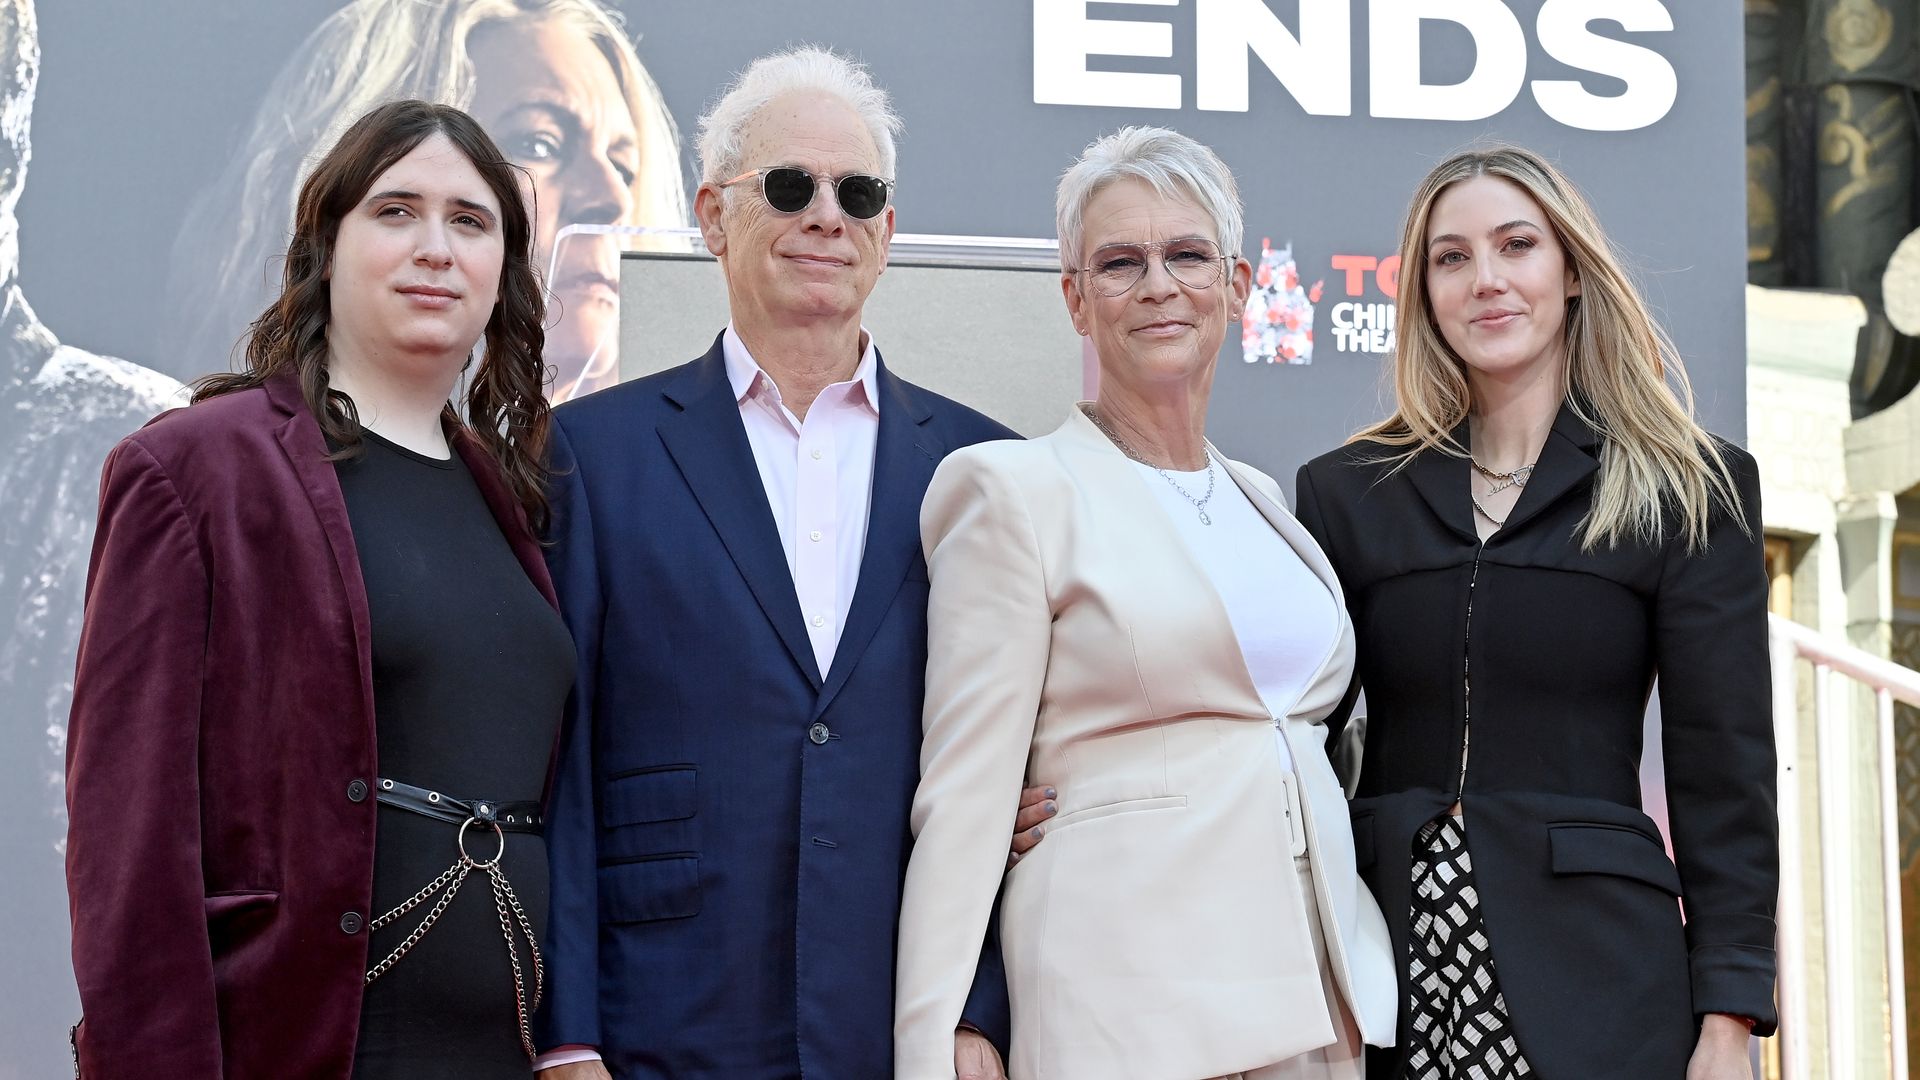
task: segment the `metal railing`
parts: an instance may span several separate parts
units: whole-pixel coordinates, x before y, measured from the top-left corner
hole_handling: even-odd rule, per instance
[[[1779,806],[1782,883],[1779,910],[1780,997],[1783,1079],[1798,1080],[1811,1076],[1806,1020],[1811,1016],[1807,989],[1808,963],[1802,932],[1806,926],[1803,905],[1804,847],[1801,834],[1801,785],[1798,764],[1800,717],[1799,659],[1812,664],[1811,702],[1818,769],[1818,806],[1825,998],[1827,1075],[1834,1080],[1853,1077],[1858,1054],[1854,1028],[1855,952],[1846,946],[1851,937],[1838,929],[1851,923],[1850,896],[1856,874],[1853,822],[1853,779],[1848,728],[1853,709],[1836,703],[1835,675],[1855,681],[1872,694],[1874,702],[1881,851],[1880,870],[1885,931],[1884,947],[1892,1077],[1907,1077],[1907,1038],[1901,910],[1894,701],[1920,706],[1920,673],[1847,645],[1835,643],[1801,625],[1770,614],[1774,723],[1779,762]]]

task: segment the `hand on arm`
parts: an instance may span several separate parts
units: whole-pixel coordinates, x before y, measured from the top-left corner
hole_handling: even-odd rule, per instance
[[[1057,813],[1054,788],[1042,785],[1024,789],[1021,794],[1007,865],[1010,869],[1044,837],[1044,823]]]
[[[955,1032],[955,1068],[956,1080],[1007,1080],[999,1053],[984,1035],[969,1027],[963,1026]]]
[[[913,802],[911,826],[916,839],[907,870],[900,917],[895,1039],[896,1073],[913,1076],[946,1074],[956,1062],[955,1030],[974,991],[994,902],[1003,878],[1051,643],[1052,615],[1038,544],[1023,493],[989,447],[949,455],[930,484],[920,519],[931,580],[928,610],[928,656],[920,783]]]

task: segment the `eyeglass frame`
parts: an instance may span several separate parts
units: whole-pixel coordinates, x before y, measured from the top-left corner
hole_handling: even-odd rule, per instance
[[[1113,292],[1096,289],[1100,294],[1109,298],[1125,296],[1139,286],[1151,268],[1155,255],[1170,278],[1185,287],[1200,290],[1210,289],[1229,276],[1228,267],[1240,256],[1225,251],[1219,241],[1200,235],[1193,235],[1160,241],[1140,242],[1116,242],[1094,249],[1093,255],[1110,248],[1138,248],[1144,256],[1138,273],[1125,287]],[[1214,277],[1204,285],[1196,285],[1179,276],[1165,258],[1168,245],[1201,241],[1213,246],[1218,254],[1206,260],[1208,265],[1221,264]],[[1101,269],[1095,265],[1066,269],[1069,274],[1096,273]]]
[[[805,212],[812,207],[823,181],[829,181],[835,206],[848,220],[866,222],[878,220],[891,207],[897,184],[894,179],[871,173],[854,171],[838,175],[818,174],[797,165],[777,164],[749,170],[727,180],[714,182],[715,187],[724,190],[754,176],[761,178],[760,197],[772,212],[786,216],[794,216]],[[765,177],[768,172],[788,169],[806,174],[814,183],[813,194],[803,206],[791,211],[782,210],[772,204],[765,195]],[[839,183],[852,177],[862,177],[874,180],[882,184],[884,199],[880,210],[869,217],[861,218],[847,211],[839,193]]]

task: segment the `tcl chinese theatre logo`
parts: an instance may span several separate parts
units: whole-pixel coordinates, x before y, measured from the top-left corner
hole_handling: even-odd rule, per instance
[[[1263,239],[1261,256],[1242,323],[1243,360],[1247,363],[1310,364],[1314,357],[1316,312],[1322,303],[1326,278],[1303,285],[1291,243],[1275,248],[1270,239]],[[1400,257],[1336,253],[1329,259],[1330,274],[1344,298],[1328,307],[1321,344],[1330,343],[1335,353],[1390,356],[1395,346],[1396,295]]]

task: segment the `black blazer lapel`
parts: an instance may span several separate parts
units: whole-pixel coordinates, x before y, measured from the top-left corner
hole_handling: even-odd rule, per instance
[[[817,691],[822,683],[774,518],[759,480],[759,473],[727,377],[720,343],[717,339],[710,351],[662,393],[683,411],[658,424],[659,436],[793,660]]]
[[[1405,467],[1413,487],[1445,526],[1462,538],[1475,544],[1479,543],[1470,500],[1469,475],[1470,466],[1467,459],[1438,449],[1424,449]],[[1454,444],[1467,447],[1468,424],[1463,420],[1450,434]]]
[[[1532,519],[1597,471],[1599,464],[1594,452],[1599,440],[1596,432],[1576,415],[1571,405],[1563,403],[1543,447],[1533,472],[1495,539]]]
[[[816,717],[824,712],[856,666],[899,591],[906,574],[920,551],[919,509],[944,448],[926,425],[933,412],[912,388],[889,372],[882,361],[876,364],[876,378],[881,401],[866,538],[856,590],[834,653],[833,663],[815,708]]]

